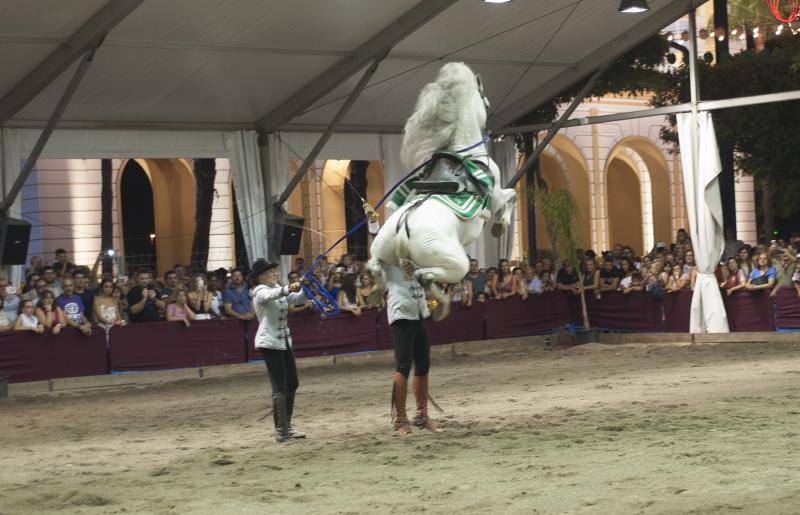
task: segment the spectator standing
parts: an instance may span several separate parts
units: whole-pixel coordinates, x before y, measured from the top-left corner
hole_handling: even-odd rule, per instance
[[[740,249],[745,246],[743,241],[736,239],[736,232],[730,227],[725,230],[725,245],[723,255],[723,260],[727,261],[728,259],[736,257]]]
[[[86,273],[85,267],[77,267],[73,275],[74,281],[74,293],[80,297],[84,307],[84,312],[86,317],[90,323],[94,323],[94,314],[92,308],[94,304],[95,292],[89,285],[89,280]]]
[[[749,290],[760,290],[772,288],[775,282],[776,270],[771,264],[771,260],[767,254],[762,252],[757,256],[757,265],[752,271],[747,282],[746,287]]]
[[[750,251],[748,246],[744,246],[739,249],[737,256],[737,259],[739,267],[742,271],[746,278],[748,278],[753,269],[751,259]]]
[[[687,274],[691,277],[696,271],[697,267],[694,257],[694,253],[693,250],[687,250],[684,256],[683,269],[683,273]]]
[[[363,309],[368,309],[369,307],[367,301],[370,294],[372,293],[374,286],[368,273],[362,272],[359,278],[358,296],[363,306],[362,310]],[[290,280],[290,284],[292,283]]]
[[[485,274],[479,270],[479,265],[477,259],[470,259],[469,266],[469,270],[464,279],[469,282],[473,296],[480,292],[485,292],[487,282],[487,278]]]
[[[544,258],[541,261],[541,271],[538,275],[543,285],[544,291],[554,291],[556,288],[556,274],[553,269],[552,259]]]
[[[669,292],[676,292],[681,290],[688,289],[691,279],[688,273],[687,274],[681,265],[676,264],[672,268],[671,274],[668,278],[666,285],[666,290]]]
[[[306,271],[305,262],[303,257],[299,257],[295,258],[295,266],[294,271],[299,275],[297,276],[304,274]]]
[[[513,295],[517,295],[522,296],[523,300],[527,299],[527,282],[522,267],[514,267],[512,270],[513,283],[514,285]]]
[[[577,273],[574,267],[567,261],[565,261],[562,267],[558,272],[556,280],[556,286],[557,290],[570,292],[577,296],[580,292],[580,281]]]
[[[31,257],[31,263],[29,267],[25,271],[25,275],[26,279],[30,277],[35,274],[36,275],[40,275],[43,263],[41,256],[35,255]]]
[[[55,335],[59,334],[61,330],[66,324],[64,314],[54,301],[54,296],[51,290],[45,290],[40,297],[35,310],[35,314],[40,324],[42,324],[46,330],[50,330]]]
[[[495,299],[500,300],[513,296],[515,292],[515,287],[513,275],[510,269],[509,263],[507,259],[501,259],[498,264],[498,273],[493,279],[491,286],[492,292]]]
[[[164,275],[164,286],[161,290],[162,298],[167,299],[171,299],[175,291],[179,284],[178,275],[174,270],[168,270]]]
[[[182,322],[187,328],[191,326],[191,321],[194,321],[196,317],[194,313],[187,303],[187,294],[184,290],[180,289],[174,293],[174,302],[169,304],[166,311],[167,313],[166,317],[167,321],[173,321]]]
[[[212,295],[211,308],[212,313],[218,318],[224,318],[224,314],[222,312],[223,303],[222,296],[222,281],[217,274],[209,276],[208,289]]]
[[[175,264],[172,270],[175,272],[178,284],[181,284],[188,288],[190,282],[190,278],[188,275],[184,266],[180,264]]]
[[[71,273],[75,267],[74,263],[69,262],[67,253],[65,249],[60,248],[55,251],[55,261],[53,264],[53,268],[55,273],[57,277],[61,278],[65,277]]]
[[[239,269],[234,269],[231,274],[231,284],[227,287],[223,293],[223,298],[224,312],[226,316],[243,320],[250,320],[254,318],[248,289],[244,283],[244,277],[243,272]]]
[[[117,299],[113,296],[114,288],[113,282],[108,279],[103,279],[99,287],[98,294],[93,301],[94,320],[108,332],[114,325],[119,326],[124,324],[123,318],[120,314],[119,307]]]
[[[42,334],[45,329],[38,319],[34,314],[34,306],[32,301],[28,300],[23,300],[20,305],[17,318],[14,325],[14,331],[31,331],[37,334]]]
[[[342,286],[342,282],[345,271],[344,267],[335,267],[331,272],[329,276],[326,288],[331,295],[336,298]]]
[[[494,298],[494,291],[492,287],[496,279],[497,275],[497,267],[489,267],[486,272],[486,276],[487,280],[485,288],[485,291],[487,295],[487,298]]]
[[[55,269],[51,266],[46,266],[43,268],[42,277],[45,282],[45,289],[46,289],[52,292],[55,297],[59,296],[62,292],[61,281],[57,279]]]
[[[124,323],[130,322],[130,318],[129,305],[127,301],[126,294],[120,287],[115,284],[112,295],[117,302],[118,311]]]
[[[63,280],[63,293],[57,297],[55,301],[57,306],[65,316],[64,320],[67,326],[80,330],[83,334],[87,335],[91,334],[91,326],[85,315],[85,309],[81,297],[74,293],[74,279],[68,277]]]
[[[600,298],[600,294],[599,290],[600,286],[600,272],[597,268],[595,260],[591,258],[584,259],[584,269],[582,275],[582,284],[584,292],[590,292]]]
[[[739,267],[738,259],[734,256],[727,259],[725,275],[725,280],[720,285],[726,292],[727,296],[731,296],[736,291],[745,287],[747,278],[743,271]]]
[[[631,276],[631,281],[630,286],[623,288],[622,293],[625,294],[629,294],[635,291],[642,291],[644,288],[643,281],[643,277],[640,272],[636,271]]]
[[[163,320],[162,314],[165,308],[165,304],[161,297],[160,293],[152,282],[152,278],[149,272],[142,270],[136,276],[136,286],[130,289],[127,295],[127,300],[131,321],[135,323],[154,322]]]
[[[351,312],[355,316],[357,317],[361,315],[362,307],[363,305],[357,291],[355,274],[348,273],[343,278],[341,287],[337,294],[337,302],[342,310]]]
[[[619,287],[620,280],[622,275],[619,269],[614,264],[613,257],[606,255],[604,258],[603,267],[600,271],[600,286],[598,290],[600,294],[607,292],[616,291]]]
[[[464,306],[468,307],[472,305],[473,299],[472,283],[467,279],[465,278],[458,283],[453,284],[448,287],[448,293],[451,297],[451,301],[455,303],[459,303]]]
[[[8,328],[12,328],[19,313],[20,298],[15,287],[9,283],[8,279],[4,276],[0,276],[0,317],[5,318]]]
[[[787,249],[782,249],[778,258],[779,262],[776,268],[775,286],[771,292],[770,297],[775,298],[779,290],[783,288],[793,288],[793,277],[795,273],[795,259],[792,253]]]
[[[620,281],[619,290],[624,290],[632,287],[633,275],[637,270],[631,258],[626,256],[621,259],[620,264],[620,273],[621,277]]]
[[[30,300],[36,305],[39,299],[42,294],[47,288],[47,282],[41,278],[35,281],[33,289],[27,292],[22,296],[22,300]]]
[[[676,236],[676,240],[671,249],[671,253],[675,258],[679,260],[683,260],[686,252],[693,247],[685,229],[682,228],[677,230]]]
[[[208,289],[206,275],[201,273],[196,273],[192,278],[191,286],[190,290],[187,294],[188,304],[195,315],[195,320],[208,320],[212,318],[213,312],[212,307],[213,295]]]

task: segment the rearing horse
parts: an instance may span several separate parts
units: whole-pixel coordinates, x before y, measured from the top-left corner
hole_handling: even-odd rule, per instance
[[[499,238],[508,227],[516,198],[515,190],[501,188],[499,167],[489,156],[483,138],[487,117],[488,102],[484,97],[479,78],[464,63],[449,63],[442,67],[435,81],[423,87],[414,112],[405,125],[401,159],[409,169],[428,160],[432,160],[419,177],[412,178],[395,193],[387,205],[397,209],[386,221],[372,243],[370,260],[366,266],[376,285],[372,300],[382,296],[384,285],[382,270],[386,266],[399,265],[414,269],[414,275],[438,303],[433,315],[436,321],[449,315],[449,296],[438,288],[436,282],[447,284],[462,281],[469,269],[469,259],[464,248],[478,238],[486,221],[494,216],[493,235]],[[441,178],[457,178],[469,187],[457,191],[435,188],[442,185],[458,186],[453,182],[441,182]],[[451,161],[450,167],[437,168],[438,160]],[[458,155],[460,149],[470,150]]]

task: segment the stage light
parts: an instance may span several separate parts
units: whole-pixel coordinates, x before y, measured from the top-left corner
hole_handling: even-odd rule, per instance
[[[648,4],[646,0],[622,0],[618,9],[619,12],[628,14],[645,12],[649,10]]]

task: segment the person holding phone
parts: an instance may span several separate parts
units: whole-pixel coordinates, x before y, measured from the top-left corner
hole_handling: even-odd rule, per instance
[[[152,282],[152,278],[149,271],[141,270],[136,274],[136,286],[129,291],[127,295],[127,299],[132,322],[137,323],[162,321],[165,308],[165,304],[155,286]]]

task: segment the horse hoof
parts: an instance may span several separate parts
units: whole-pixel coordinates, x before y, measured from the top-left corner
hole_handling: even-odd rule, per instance
[[[431,314],[433,320],[437,322],[442,320],[448,317],[450,312],[450,300],[451,299],[447,298],[442,300],[437,299],[437,305],[433,310]]]
[[[509,225],[504,222],[496,222],[492,225],[491,232],[492,236],[498,238],[502,236],[506,231]]]

